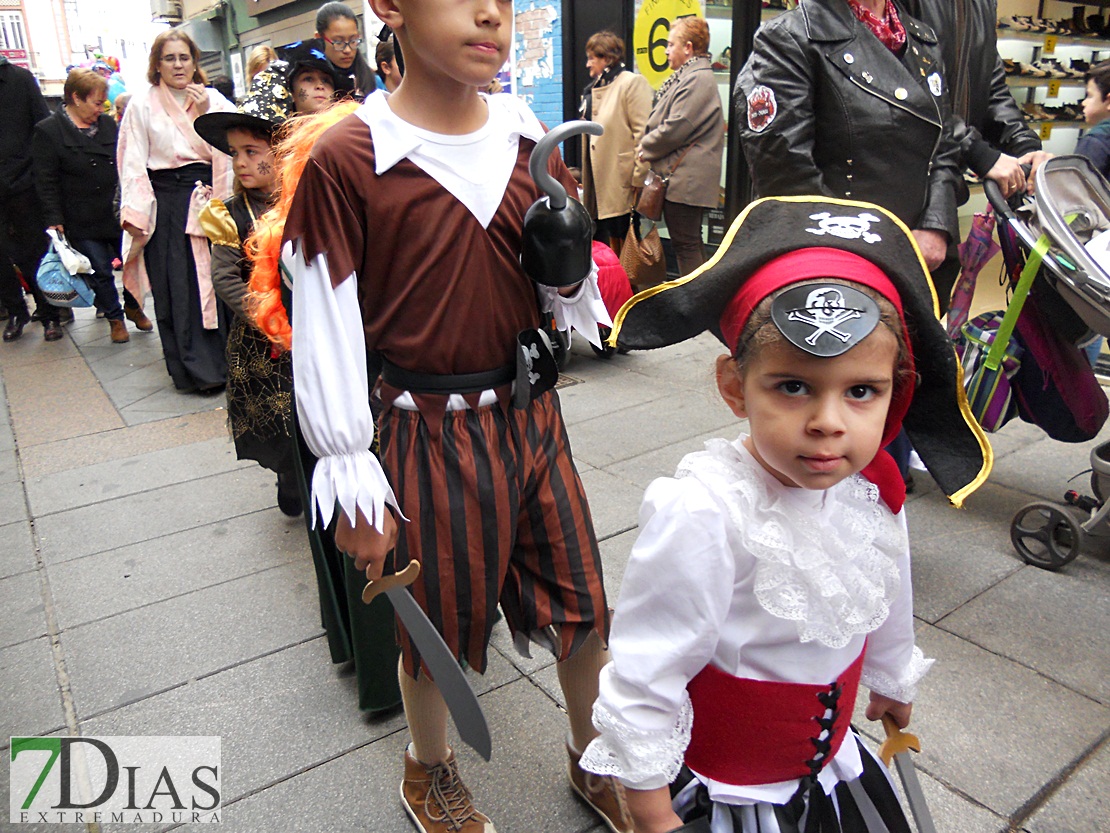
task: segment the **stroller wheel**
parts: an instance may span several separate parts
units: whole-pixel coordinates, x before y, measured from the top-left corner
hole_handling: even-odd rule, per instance
[[[1043,503],[1032,503],[1019,510],[1012,521],[1010,533],[1013,546],[1026,563],[1051,571],[1059,570],[1079,555],[1082,533],[1076,521],[1066,512],[1053,504]]]

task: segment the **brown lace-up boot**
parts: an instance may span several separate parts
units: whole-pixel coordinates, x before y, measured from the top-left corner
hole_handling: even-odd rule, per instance
[[[454,751],[441,763],[427,767],[417,760],[406,750],[404,757],[405,773],[400,790],[402,804],[420,833],[497,833],[489,818],[474,808],[471,794],[459,776]]]
[[[614,833],[633,833],[632,819],[626,803],[624,786],[612,776],[600,776],[582,769],[580,765],[581,754],[576,752],[568,742],[567,749],[569,760],[569,776],[572,788],[598,815],[606,826]]]

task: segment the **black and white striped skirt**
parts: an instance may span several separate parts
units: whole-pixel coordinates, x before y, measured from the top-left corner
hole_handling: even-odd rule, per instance
[[[686,824],[698,818],[709,818],[711,833],[911,833],[911,828],[902,809],[887,769],[853,732],[852,736],[859,747],[864,770],[856,781],[839,783],[831,794],[826,794],[819,784],[805,784],[785,805],[767,803],[736,805],[714,802],[709,796],[708,789],[685,766],[672,787],[674,811]]]

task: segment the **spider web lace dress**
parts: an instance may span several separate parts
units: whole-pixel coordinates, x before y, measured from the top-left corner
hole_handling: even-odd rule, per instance
[[[913,701],[917,683],[931,664],[914,645],[907,534],[904,514],[894,515],[880,502],[876,486],[856,475],[823,492],[781,486],[743,447],[744,436],[736,441],[714,440],[682,461],[676,477],[656,480],[647,490],[640,516],[640,534],[624,577],[610,639],[612,661],[603,671],[593,719],[601,734],[586,750],[581,765],[599,774],[615,775],[631,788],[650,789],[670,784],[676,811],[686,821],[708,814],[714,833],[792,833],[809,829],[877,832],[909,830],[886,771],[851,732],[811,777],[768,783],[757,777],[741,784],[714,780],[683,765],[697,716],[686,687],[707,665],[743,680],[826,686],[846,672],[866,648],[861,681],[873,690],[903,702]],[[852,715],[851,702],[837,706],[845,721]],[[773,716],[775,702],[766,703],[767,716]],[[745,761],[748,771],[761,764]]]

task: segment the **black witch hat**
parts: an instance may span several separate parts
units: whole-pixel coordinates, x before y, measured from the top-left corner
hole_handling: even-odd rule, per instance
[[[226,112],[208,113],[198,117],[194,122],[194,129],[202,139],[226,154],[231,154],[227,139],[228,130],[237,127],[272,136],[290,114],[290,100],[283,79],[268,68],[257,75],[252,82],[250,90],[237,112]]]
[[[830,248],[851,252],[878,266],[893,284],[901,300],[919,381],[902,424],[922,461],[949,499],[957,506],[988,478],[994,455],[983,431],[970,412],[962,384],[962,371],[951,342],[938,319],[939,309],[935,290],[911,233],[897,217],[875,204],[819,197],[776,197],[755,201],[735,220],[714,256],[691,274],[641,292],[628,301],[617,314],[609,343],[624,349],[653,349],[681,342],[708,330],[722,340],[720,318],[741,286],[761,267],[780,256],[803,249]]]

